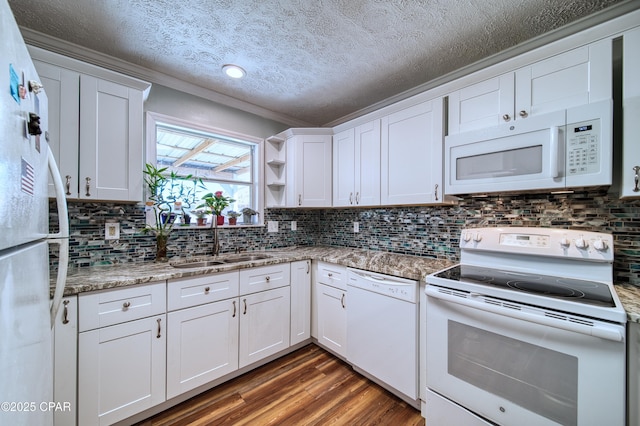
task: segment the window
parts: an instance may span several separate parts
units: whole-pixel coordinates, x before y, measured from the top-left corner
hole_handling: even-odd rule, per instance
[[[158,168],[167,167],[167,174],[174,173],[179,177],[191,176],[202,181],[202,185],[193,183],[194,195],[187,200],[182,200],[185,212],[193,213],[202,202],[204,194],[222,191],[223,195],[234,200],[223,212],[224,217],[230,211],[241,213],[243,209],[248,208],[261,213],[261,195],[259,189],[261,139],[231,132],[222,129],[208,128],[181,120],[153,113],[147,113],[147,156],[149,162],[155,162]],[[248,225],[240,215],[237,223]],[[252,222],[256,225],[256,215]],[[261,219],[262,215],[258,213],[257,218]]]

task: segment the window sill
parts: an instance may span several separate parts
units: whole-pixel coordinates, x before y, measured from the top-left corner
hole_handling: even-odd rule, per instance
[[[217,226],[219,229],[224,228],[231,228],[229,229],[238,228],[253,228],[262,227],[266,226],[262,223],[255,224],[240,224],[232,225],[226,224]],[[199,226],[193,223],[192,223],[188,225],[179,224],[172,227],[175,229],[203,229],[203,230],[215,228],[210,224]]]

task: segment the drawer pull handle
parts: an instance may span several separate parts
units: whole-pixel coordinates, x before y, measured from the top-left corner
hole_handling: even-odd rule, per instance
[[[205,287],[204,292],[205,294],[209,294],[210,290],[210,287],[206,286],[208,287]]]
[[[270,276],[266,276],[265,279],[268,284],[270,281]]]
[[[67,324],[69,323],[68,314],[68,308],[69,300],[62,301],[64,306],[63,309],[63,313],[62,324]]]
[[[633,169],[635,173],[634,178],[634,185],[633,192],[639,192],[640,190],[639,186],[640,182],[640,166],[634,166]]]
[[[344,310],[345,307],[346,309],[345,302],[345,295],[343,292],[341,299],[341,304]]]
[[[161,338],[161,320],[159,317],[157,320],[157,336],[156,336],[158,339]]]
[[[69,175],[67,175],[65,176],[66,180],[65,186],[66,190],[65,194],[68,196],[70,196],[71,195],[70,190],[70,182],[72,177]]]
[[[86,192],[85,196],[88,197],[92,196],[91,195],[90,191],[91,187],[90,182],[91,182],[91,178],[90,177],[86,177],[85,179],[86,183],[85,186]]]
[[[233,312],[232,317],[235,318],[236,314],[236,302],[235,300],[231,303],[233,303]]]
[[[310,272],[310,263],[308,260],[306,263],[307,268],[306,270],[306,274],[309,274]]]
[[[128,309],[131,305],[132,304],[128,301],[123,303],[123,311],[129,310]]]
[[[247,304],[246,299],[243,299],[244,304],[244,308],[243,315],[246,315],[247,309]]]

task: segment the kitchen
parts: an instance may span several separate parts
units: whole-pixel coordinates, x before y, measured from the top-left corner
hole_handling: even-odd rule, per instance
[[[578,190],[571,194],[528,193],[524,194],[490,194],[483,198],[463,196],[455,204],[389,207],[384,204],[377,207],[308,209],[270,208],[264,210],[264,223],[274,221],[280,224],[279,232],[269,233],[260,228],[242,228],[242,237],[238,237],[238,230],[225,227],[220,230],[223,251],[275,249],[297,245],[306,246],[310,245],[344,247],[414,255],[453,262],[459,260],[458,242],[463,228],[510,226],[544,227],[589,230],[614,233],[616,254],[614,263],[616,283],[628,283],[635,287],[638,282],[635,265],[634,247],[638,239],[634,224],[637,213],[634,201],[620,200],[616,192],[607,187]],[[153,238],[137,234],[144,222],[139,205],[126,203],[71,202],[69,206],[70,227],[74,243],[70,253],[72,266],[80,268],[104,263],[153,262],[155,251]],[[152,91],[145,105],[146,110],[177,116],[189,114],[181,106],[193,104],[186,109],[196,110],[204,104],[201,100],[161,86],[156,93]],[[211,241],[200,241],[200,231],[177,231],[173,236],[174,252],[188,246],[190,256],[203,256],[211,254]],[[107,221],[117,221],[121,225],[119,247],[104,239],[104,226]],[[215,119],[223,122],[234,115],[230,108],[214,106],[219,114]],[[176,105],[167,105],[162,98],[183,99]],[[266,137],[285,129],[274,126],[269,133],[260,133]],[[354,232],[354,222],[359,223],[359,232]],[[296,231],[291,228],[292,221],[296,223]],[[52,262],[54,266],[58,263],[54,255]]]

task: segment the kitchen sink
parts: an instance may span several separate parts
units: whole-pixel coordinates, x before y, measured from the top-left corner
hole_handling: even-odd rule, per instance
[[[235,255],[221,258],[216,260],[212,260],[192,262],[174,264],[170,265],[175,268],[196,268],[213,266],[217,266],[227,264],[237,263],[249,261],[260,260],[270,258],[270,255],[258,254],[246,255]]]
[[[207,267],[212,266],[223,265],[227,262],[217,260],[213,261],[203,261],[174,264],[170,265],[175,268],[190,268]]]
[[[248,261],[267,259],[271,256],[260,254],[255,254],[253,255],[246,255],[232,256],[224,259],[222,260],[226,263],[236,263]]]

